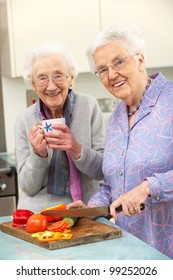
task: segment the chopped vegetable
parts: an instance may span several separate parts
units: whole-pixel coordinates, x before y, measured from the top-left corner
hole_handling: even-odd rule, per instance
[[[47,221],[48,222],[53,222],[54,220],[58,220],[58,221],[53,223],[49,225],[50,224],[47,225],[47,229],[39,230],[35,230],[33,234],[31,235],[33,238],[37,238],[38,240],[43,242],[61,240],[67,240],[71,238],[72,238],[73,235],[72,234],[70,228],[73,227],[78,219],[79,218],[69,216],[63,217],[65,218],[59,217],[44,216]],[[46,210],[53,210],[62,209],[66,209],[66,205],[64,204],[60,204],[47,208],[43,208],[45,209],[41,210],[40,215],[43,216],[41,213]]]
[[[77,221],[78,219],[78,217],[66,216],[62,218],[64,219],[63,220],[67,222],[70,226],[71,227],[73,227]]]
[[[36,238],[40,241],[44,242],[60,240],[68,240],[68,239],[72,238],[72,234],[71,231],[67,230],[66,230],[63,232],[59,232],[49,231],[47,230],[43,232],[38,232],[31,235],[34,238]]]
[[[62,217],[57,217],[59,216],[53,217],[55,216],[48,216],[44,215],[47,219],[48,223],[62,220]]]
[[[68,229],[74,226],[74,225],[78,219],[77,217],[65,216],[67,217],[65,217],[60,221],[53,223],[50,225],[48,225],[47,229],[51,231],[58,231]]]
[[[70,228],[71,227],[66,221],[62,220],[57,222],[56,222],[50,225],[48,225],[47,229],[50,231],[62,231]]]
[[[63,232],[63,234],[60,238],[60,240],[67,240],[72,238],[73,237],[72,233]]]
[[[51,207],[45,208],[40,211],[40,215],[43,211],[50,210],[65,209],[66,209],[66,205],[62,203],[63,204],[59,204]],[[47,219],[48,223],[56,221],[58,221],[62,220],[62,217],[57,216],[53,217],[55,216],[46,216],[45,214],[45,216]]]
[[[62,209],[66,209],[66,205],[62,203],[63,204],[60,204],[50,207],[42,209],[40,212],[41,213],[44,211],[49,210],[53,210]]]
[[[13,227],[20,227],[25,226],[29,217],[34,214],[32,211],[25,209],[17,209],[17,210],[13,212],[13,218],[12,223]]]

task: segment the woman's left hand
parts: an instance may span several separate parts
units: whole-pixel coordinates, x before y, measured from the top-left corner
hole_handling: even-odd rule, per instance
[[[117,218],[117,214],[115,210],[118,206],[122,205],[122,209],[125,216],[131,217],[136,214],[140,214],[141,212],[140,205],[145,202],[147,198],[150,194],[150,190],[148,184],[148,183],[145,179],[145,181],[130,191],[118,197],[110,206],[110,213],[112,217],[116,220]]]
[[[45,133],[45,138],[47,142],[48,147],[53,149],[62,150],[67,152],[75,159],[79,159],[81,155],[81,149],[82,145],[76,141],[76,140],[73,134],[68,126],[63,124],[59,124],[61,125],[54,125],[52,126],[54,130],[55,131],[51,132]]]
[[[71,203],[70,202],[67,206],[67,209],[73,208],[74,210],[74,208],[77,209],[85,208],[89,208],[82,200],[78,200],[76,201],[75,201]]]
[[[75,201],[71,203],[70,202],[67,206],[67,209],[73,208],[74,209],[91,208],[89,207],[93,208],[91,207],[96,207],[96,205],[91,205],[89,206],[85,204],[82,200],[78,200],[76,201]],[[94,216],[89,216],[88,218],[93,219],[97,218]]]

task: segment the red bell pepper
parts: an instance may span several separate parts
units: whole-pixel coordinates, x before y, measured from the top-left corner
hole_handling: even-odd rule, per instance
[[[47,219],[48,223],[62,220],[62,217],[58,217],[57,215],[57,217],[49,216],[45,216]]]
[[[26,209],[17,209],[17,210],[13,212],[13,219],[12,223],[13,227],[20,227],[25,226],[29,217],[35,213],[31,211]]]

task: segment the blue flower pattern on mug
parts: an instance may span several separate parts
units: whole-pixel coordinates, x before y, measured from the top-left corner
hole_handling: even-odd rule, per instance
[[[46,132],[53,131],[52,126],[52,124],[47,122],[46,123],[46,124],[44,128],[46,131]]]

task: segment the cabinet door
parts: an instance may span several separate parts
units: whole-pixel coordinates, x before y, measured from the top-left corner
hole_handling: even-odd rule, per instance
[[[172,36],[173,24],[173,0],[129,0],[120,0],[122,1],[114,0],[100,0],[101,20],[101,28],[116,25],[131,24],[138,25],[142,32],[146,42],[146,61],[147,67],[156,67],[173,66],[173,40]]]
[[[10,50],[10,71],[8,71],[12,77],[21,76],[27,52],[32,48],[42,43],[49,41],[56,41],[64,43],[73,53],[77,60],[79,65],[79,71],[81,72],[90,71],[86,55],[86,50],[92,39],[99,30],[100,29],[99,22],[99,0],[41,0],[7,0],[7,17],[9,41],[10,47],[5,50],[2,47],[2,54],[9,50]]]

